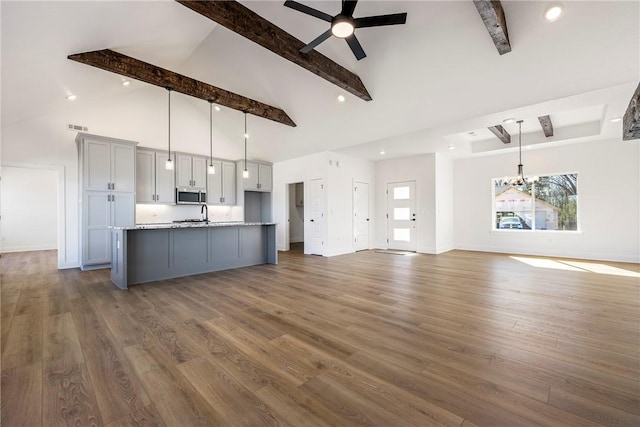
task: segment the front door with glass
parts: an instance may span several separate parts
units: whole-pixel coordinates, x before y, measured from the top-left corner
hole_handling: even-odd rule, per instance
[[[415,181],[409,181],[407,182],[391,183],[387,184],[387,237],[389,249],[411,251],[416,251],[417,247],[416,230],[416,222]]]

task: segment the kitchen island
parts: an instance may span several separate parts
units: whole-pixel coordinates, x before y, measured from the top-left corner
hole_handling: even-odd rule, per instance
[[[127,289],[128,285],[148,282],[261,264],[277,264],[276,233],[276,223],[215,222],[202,223],[180,223],[142,224],[126,227],[111,227],[112,247],[111,281],[121,289]]]

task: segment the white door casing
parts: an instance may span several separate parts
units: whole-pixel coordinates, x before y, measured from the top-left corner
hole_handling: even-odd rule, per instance
[[[387,240],[389,249],[411,251],[416,251],[417,247],[415,185],[415,181],[407,181],[409,182],[387,183]]]
[[[369,227],[370,223],[369,208],[369,183],[365,182],[354,181],[353,190],[354,221],[353,225],[354,235],[354,250],[356,251],[369,249]]]
[[[325,221],[324,214],[324,192],[325,188],[323,178],[313,179],[309,181],[309,208],[308,212],[309,222],[309,238],[305,240],[305,253],[320,255],[324,255],[324,225]],[[308,234],[305,231],[305,236]]]

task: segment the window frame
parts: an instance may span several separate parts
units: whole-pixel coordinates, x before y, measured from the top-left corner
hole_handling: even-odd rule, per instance
[[[525,178],[529,179],[534,176],[541,177],[546,177],[560,175],[566,175],[575,174],[577,177],[576,212],[576,230],[555,230],[537,229],[535,226],[535,196],[536,192],[535,183],[533,183],[533,188],[531,196],[533,199],[531,203],[532,207],[531,211],[533,228],[529,229],[501,229],[496,226],[496,218],[497,214],[495,196],[496,198],[496,190],[495,181],[504,179],[501,177],[495,177],[490,179],[491,187],[491,208],[492,212],[491,217],[491,233],[495,232],[500,233],[519,233],[526,232],[523,234],[534,233],[551,233],[574,234],[578,234],[582,233],[581,221],[580,184],[580,171],[571,171],[569,172],[547,173],[536,175],[526,175]]]

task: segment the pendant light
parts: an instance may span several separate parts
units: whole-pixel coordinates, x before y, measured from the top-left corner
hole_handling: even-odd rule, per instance
[[[174,165],[171,159],[171,148],[170,144],[171,138],[171,95],[172,87],[166,87],[168,94],[168,158],[165,163],[166,170],[174,170]]]
[[[247,168],[247,140],[248,136],[247,129],[247,114],[245,110],[244,113],[244,165],[244,169],[242,173],[243,178],[245,179],[249,178],[249,172]]]
[[[521,138],[521,128],[523,121],[524,120],[518,120],[517,123],[519,127],[519,163],[517,167],[518,173],[517,171],[517,176],[513,179],[514,184],[512,185],[519,185],[517,186],[523,185],[525,180],[524,179],[522,159]]]
[[[216,174],[216,170],[214,164],[213,166],[212,157],[212,139],[213,117],[213,100],[209,100],[210,108],[210,163],[208,167],[208,175],[212,175]]]

